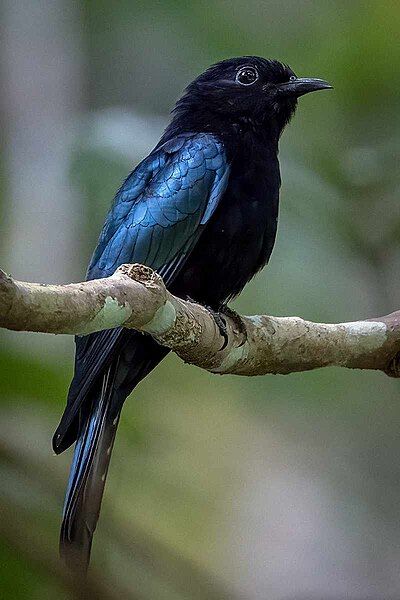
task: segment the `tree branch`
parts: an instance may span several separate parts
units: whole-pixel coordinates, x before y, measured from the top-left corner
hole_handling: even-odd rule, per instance
[[[349,323],[331,324],[314,323],[297,317],[240,316],[230,312],[223,316],[226,322],[227,342],[222,335],[211,312],[202,306],[173,296],[166,288],[160,276],[149,268],[138,264],[121,266],[111,277],[76,284],[53,285],[19,282],[0,271],[0,327],[19,331],[23,330],[49,333],[86,334],[100,330],[122,326],[148,333],[161,344],[170,348],[185,361],[214,373],[252,376],[270,373],[284,374],[327,366],[380,370],[391,376],[400,377],[400,311],[381,317]]]

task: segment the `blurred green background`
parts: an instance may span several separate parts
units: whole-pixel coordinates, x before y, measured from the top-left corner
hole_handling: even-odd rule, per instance
[[[334,84],[334,91],[302,98],[296,116],[281,140],[282,202],[278,239],[269,267],[251,283],[234,306],[245,313],[296,314],[314,320],[341,321],[387,313],[399,308],[400,228],[399,185],[400,107],[400,6],[398,2],[285,0],[206,1],[3,0],[1,7],[1,119],[0,266],[18,278],[46,282],[80,281],[114,192],[127,172],[156,144],[174,102],[189,81],[211,63],[233,55],[256,54],[288,62],[298,75],[324,77]],[[211,376],[170,356],[139,388],[126,404],[114,453],[100,522],[95,537],[91,574],[86,589],[68,575],[58,560],[58,530],[70,455],[53,456],[49,442],[63,408],[73,360],[72,338],[2,332],[0,339],[1,481],[0,504],[0,597],[5,599],[82,598],[160,600],[283,600],[398,599],[400,595],[400,493],[399,384],[381,374],[332,369],[288,376],[245,378]]]

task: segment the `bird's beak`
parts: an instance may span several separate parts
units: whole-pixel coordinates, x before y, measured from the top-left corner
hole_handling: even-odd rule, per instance
[[[324,89],[332,89],[332,86],[327,82],[321,79],[311,78],[297,78],[284,83],[277,86],[280,93],[288,96],[292,96],[299,97],[310,92],[312,92]]]

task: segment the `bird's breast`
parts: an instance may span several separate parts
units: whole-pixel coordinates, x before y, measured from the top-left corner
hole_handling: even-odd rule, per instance
[[[280,178],[278,161],[264,160],[253,160],[250,164],[233,162],[227,188],[214,214],[208,223],[171,291],[183,297],[186,295],[201,303],[211,306],[216,306],[239,294],[248,281],[265,265],[269,258],[274,244],[277,226]]]

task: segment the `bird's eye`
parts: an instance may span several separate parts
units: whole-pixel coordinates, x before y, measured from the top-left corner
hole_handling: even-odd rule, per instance
[[[253,67],[242,67],[238,72],[236,76],[236,81],[242,85],[251,85],[257,81],[259,77],[257,70]]]
[[[295,81],[297,79],[296,76],[292,75],[291,77],[290,75],[289,81]]]

